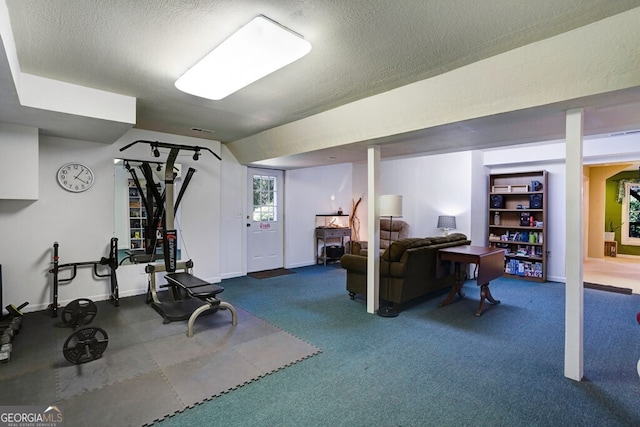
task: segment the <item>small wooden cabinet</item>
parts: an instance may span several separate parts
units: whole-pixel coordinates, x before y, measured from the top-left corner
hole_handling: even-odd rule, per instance
[[[497,174],[492,174],[489,178],[489,201],[488,216],[489,246],[505,249],[505,276],[535,281],[546,281],[547,255],[547,171],[534,171],[528,172]]]
[[[614,240],[615,241],[605,241],[604,244],[605,246],[604,255],[610,257],[616,257],[617,255],[617,244],[618,242]]]
[[[322,263],[326,265],[328,261],[337,261],[344,254],[345,242],[345,238],[351,239],[351,230],[348,226],[348,215],[342,214],[317,214],[316,218],[315,239],[316,263]]]

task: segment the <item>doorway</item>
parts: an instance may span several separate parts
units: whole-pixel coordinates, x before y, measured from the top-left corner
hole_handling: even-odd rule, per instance
[[[632,170],[634,179],[638,172],[638,164],[636,160],[631,162],[599,164],[588,165],[585,169],[584,192],[584,239],[585,245],[583,265],[583,278],[584,282],[630,289],[636,294],[640,294],[640,283],[638,279],[640,275],[640,257],[628,251],[621,255],[618,250],[622,242],[620,231],[616,234],[616,239],[605,238],[605,231],[609,231],[610,223],[617,225],[624,221],[621,217],[622,207],[616,200],[620,180],[611,177],[623,177]],[[614,242],[616,250],[611,251],[611,246]]]
[[[247,224],[247,272],[249,273],[266,270],[270,270],[284,267],[283,182],[284,175],[283,171],[252,168],[248,168],[247,185],[248,205]]]

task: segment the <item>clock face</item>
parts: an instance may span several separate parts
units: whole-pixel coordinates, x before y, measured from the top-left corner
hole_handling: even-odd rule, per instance
[[[88,167],[79,163],[69,163],[64,165],[58,170],[57,177],[59,184],[65,189],[72,192],[82,192],[88,190],[94,184],[94,175],[92,170]]]

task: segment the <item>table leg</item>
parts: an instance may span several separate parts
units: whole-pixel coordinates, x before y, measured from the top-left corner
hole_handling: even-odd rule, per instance
[[[484,305],[484,300],[486,299],[492,304],[498,304],[501,302],[500,301],[493,298],[490,291],[489,287],[489,283],[487,283],[480,286],[480,302],[479,307],[476,313],[476,316],[480,316],[482,313]]]
[[[463,279],[461,271],[461,263],[456,261],[454,265],[454,283],[449,293],[445,299],[438,305],[441,307],[450,304],[453,300],[457,293],[461,297],[465,296],[464,292],[462,291]]]

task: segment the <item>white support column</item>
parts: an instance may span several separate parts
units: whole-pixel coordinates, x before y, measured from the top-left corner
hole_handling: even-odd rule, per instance
[[[368,183],[368,204],[367,208],[368,216],[368,238],[367,261],[367,312],[373,314],[377,312],[379,305],[379,298],[380,236],[379,203],[379,180],[380,158],[380,146],[373,146],[368,148],[368,165],[367,169]]]
[[[584,340],[584,299],[583,276],[583,170],[583,117],[584,113],[582,109],[573,109],[566,112],[566,239],[565,267],[566,282],[565,291],[566,295],[565,310],[565,350],[564,373],[565,377],[577,381],[581,381],[584,374],[583,348]]]

